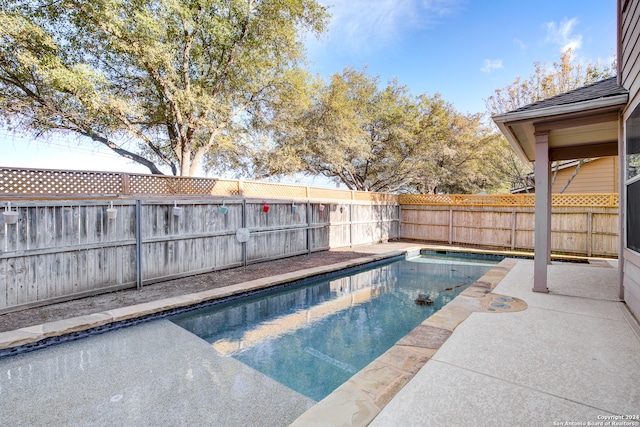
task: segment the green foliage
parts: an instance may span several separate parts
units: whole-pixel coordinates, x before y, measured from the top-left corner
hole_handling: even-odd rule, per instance
[[[318,80],[310,91],[314,95],[298,105],[298,109],[272,127],[268,135],[262,135],[265,149],[254,156],[259,174],[263,176],[300,172],[315,175],[320,174],[343,183],[350,189],[366,191],[411,192],[467,192],[490,191],[499,184],[501,175],[492,168],[490,160],[498,139],[483,127],[480,115],[462,115],[438,96],[413,96],[408,88],[393,80],[381,89],[379,78],[368,75],[366,69],[360,72],[347,67],[341,74],[335,74],[328,83]]]
[[[614,76],[616,72],[616,66],[615,61],[610,65],[589,62],[585,64],[575,61],[570,48],[561,54],[560,62],[555,62],[549,67],[546,63],[534,62],[534,71],[527,79],[516,78],[513,83],[500,89],[496,89],[494,95],[490,96],[485,102],[488,112],[493,115],[509,112],[526,105],[564,93],[596,82],[603,79]]]
[[[231,142],[240,138],[252,126],[262,122],[251,117],[273,115],[289,86],[288,78],[301,75],[298,70],[304,51],[298,36],[304,31],[320,34],[326,27],[327,11],[314,0],[96,0],[24,1],[10,0],[0,3],[0,113],[10,127],[38,135],[54,132],[75,133],[107,146],[122,155],[146,166],[155,174],[168,169],[174,174],[192,175],[206,155],[221,167],[237,163],[238,147]]]
[[[457,112],[451,104],[445,102],[438,96],[431,98],[423,96],[420,99],[420,124],[417,136],[422,156],[417,164],[420,174],[415,186],[419,193],[440,193],[461,194],[504,190],[503,154],[505,146],[500,138],[483,124],[483,117],[479,114],[468,115]]]
[[[527,79],[516,78],[513,83],[495,91],[485,102],[487,110],[491,115],[502,114],[516,109],[596,82],[614,76],[616,72],[616,61],[609,65],[589,62],[585,64],[576,61],[570,49],[561,54],[560,62],[555,62],[549,67],[546,63],[534,62],[534,71]],[[532,184],[528,175],[533,172],[532,165],[522,162],[508,145],[504,137],[500,136],[502,140],[502,154],[505,159],[503,173],[512,184],[512,187],[527,188]],[[556,172],[559,165],[554,162],[553,168]]]

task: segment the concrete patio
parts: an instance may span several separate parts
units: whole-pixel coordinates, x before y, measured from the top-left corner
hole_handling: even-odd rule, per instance
[[[549,294],[533,293],[533,260],[507,260],[421,325],[445,333],[436,346],[406,337],[391,350],[373,363],[381,364],[385,370],[360,372],[349,381],[359,393],[334,393],[318,404],[231,360],[225,360],[212,353],[209,345],[165,320],[152,322],[0,360],[0,424],[15,425],[239,425],[286,425],[301,415],[293,424],[307,426],[368,425],[376,426],[487,425],[640,425],[640,329],[637,322],[618,298],[617,261],[597,260],[589,264],[555,263],[549,267]],[[391,243],[357,248],[375,257],[417,249],[415,244]],[[502,309],[495,304],[502,295],[519,304],[517,310]],[[7,341],[16,340],[27,332],[3,333]],[[174,304],[203,297],[195,294],[175,299]],[[275,398],[275,405],[261,397],[264,392]],[[148,303],[137,308],[143,313],[150,309]],[[137,310],[135,306],[126,309],[128,317]],[[399,379],[388,379],[393,370]],[[156,304],[163,309],[169,300]],[[67,328],[72,320],[58,324]],[[300,271],[303,278],[310,271]]]
[[[499,425],[640,425],[640,340],[640,328],[618,297],[616,261],[600,261],[598,266],[558,263],[549,266],[549,294],[533,293],[533,261],[521,260],[494,289],[494,293],[520,298],[528,304],[527,310],[510,313],[474,313],[456,328],[453,334],[408,384],[395,396],[370,425],[374,426],[407,425],[415,426],[448,425],[492,426]]]

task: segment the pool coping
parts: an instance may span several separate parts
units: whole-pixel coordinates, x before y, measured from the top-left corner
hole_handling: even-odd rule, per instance
[[[382,254],[375,254],[337,263],[267,277],[228,286],[133,305],[26,327],[10,331],[0,332],[0,357],[9,357],[14,354],[19,354],[30,351],[29,346],[34,346],[33,349],[40,348],[35,346],[40,342],[69,336],[74,339],[73,335],[92,330],[100,332],[100,328],[113,324],[130,321],[152,315],[188,307],[261,290],[306,279],[310,279],[341,270],[365,265],[410,254],[418,254],[421,248],[417,246],[403,250],[386,252]],[[23,350],[17,350],[22,347],[28,347]],[[41,347],[55,344],[54,342]]]
[[[525,310],[528,305],[520,299],[493,294],[493,290],[520,260],[512,258],[505,258],[447,304],[415,328],[383,354],[353,376],[346,382],[295,420],[290,427],[315,426],[361,426],[368,425],[392,399],[417,373],[424,366],[451,335],[456,328],[474,312],[500,313]],[[510,301],[506,304],[495,304],[502,300]]]
[[[368,425],[399,391],[430,359],[451,334],[455,328],[474,312],[494,312],[515,311],[527,308],[523,301],[513,301],[509,310],[491,308],[492,299],[500,296],[490,293],[519,260],[506,257],[447,304],[398,341],[394,346],[353,376],[328,396],[309,409],[293,422],[292,426],[335,425]],[[434,245],[416,245],[397,250],[358,258],[342,262],[263,278],[219,288],[119,308],[27,327],[0,333],[0,358],[37,349],[40,342],[68,336],[70,340],[102,332],[100,328],[121,322],[135,321],[144,317],[271,288],[318,277],[345,269],[354,268],[399,257],[409,258],[417,256],[424,250],[433,251]],[[490,251],[466,250],[449,247],[443,249],[451,252],[484,253],[494,253]],[[81,335],[88,331],[98,331]]]

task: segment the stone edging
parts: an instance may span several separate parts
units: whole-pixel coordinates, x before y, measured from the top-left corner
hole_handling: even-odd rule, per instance
[[[202,303],[284,284],[367,264],[399,256],[405,255],[408,251],[395,251],[387,253],[358,258],[334,264],[311,268],[264,278],[220,288],[138,304],[120,308],[27,327],[0,333],[0,350],[4,350],[36,343],[48,339],[63,336],[101,327],[112,323],[121,322],[170,310],[178,309]]]
[[[292,423],[290,427],[331,426],[361,426],[368,425],[400,390],[429,360],[449,337],[455,328],[474,312],[495,313],[524,310],[528,306],[520,299],[490,293],[517,263],[517,259],[506,258],[499,263],[446,305],[419,325],[390,349],[352,377],[324,399],[315,405]]]
[[[518,311],[526,308],[524,301],[490,293],[519,260],[506,258],[494,267],[459,295],[400,340],[390,349],[356,374],[332,393],[298,418],[291,426],[338,425],[368,425],[380,411],[435,353],[451,334],[455,328],[473,312],[495,312]],[[135,305],[28,327],[0,333],[0,350],[32,344],[47,339],[89,330],[113,323],[125,321],[153,314],[258,290],[404,255],[408,257],[419,254],[420,247],[359,258],[335,264],[302,270],[225,287]],[[496,302],[510,307],[493,307]],[[496,298],[507,298],[512,301],[495,300]]]

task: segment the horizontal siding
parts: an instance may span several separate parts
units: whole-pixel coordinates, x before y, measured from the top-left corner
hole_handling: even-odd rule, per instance
[[[633,68],[629,69],[628,73],[631,77],[625,80],[624,87],[629,90],[629,101],[627,105],[627,109],[631,106],[636,105],[640,102],[640,61],[637,60],[640,56],[636,56],[636,62]],[[640,51],[635,54],[640,55]]]
[[[629,90],[630,99],[625,112],[625,121],[640,103],[640,1],[630,1],[622,17],[621,41],[622,45],[621,63],[622,67],[622,85]],[[623,280],[625,302],[636,317],[640,317],[640,255],[633,251],[624,249]]]
[[[621,36],[622,48],[622,84],[630,93],[630,105],[629,112],[633,110],[633,106],[639,102],[640,96],[640,2],[636,1],[632,1],[623,15],[622,20],[622,32]]]
[[[583,164],[580,170],[571,183],[563,193],[567,194],[609,193],[616,193],[618,190],[616,186],[617,162],[617,156],[615,157],[605,157]],[[553,186],[552,193],[559,193],[575,171],[575,167],[559,170]]]
[[[636,20],[635,22],[633,19],[634,14],[637,13],[638,5],[637,3],[630,1],[626,9],[622,12],[621,19],[621,29],[620,36],[622,44],[621,49],[621,57],[624,58],[626,57],[633,46],[628,41],[632,39],[632,35]]]

